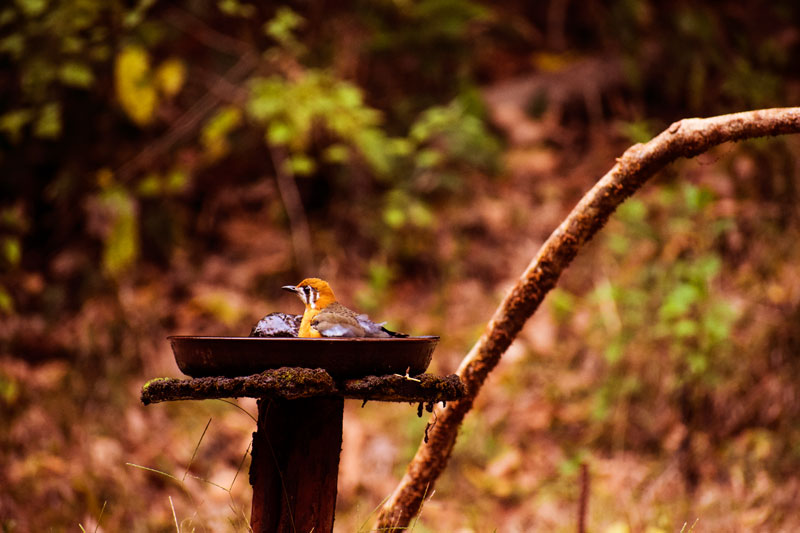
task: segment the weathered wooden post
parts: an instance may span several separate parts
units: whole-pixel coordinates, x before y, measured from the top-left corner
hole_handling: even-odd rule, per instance
[[[342,441],[343,397],[328,398],[310,398],[293,400],[261,399],[258,403],[258,430],[253,436],[252,459],[250,471],[250,482],[253,487],[251,525],[254,532],[291,531],[332,531],[337,491],[338,468]]]
[[[251,526],[255,533],[278,532],[332,532],[337,489],[339,457],[342,445],[342,423],[344,399],[349,398],[365,401],[390,401],[426,404],[431,408],[433,403],[458,399],[465,394],[464,385],[456,375],[444,376],[421,374],[414,377],[393,372],[382,376],[341,377],[341,368],[346,367],[349,376],[365,369],[391,369],[408,362],[408,357],[393,357],[391,347],[406,342],[406,352],[413,344],[404,339],[382,339],[378,342],[337,340],[328,350],[307,344],[319,341],[302,339],[248,339],[257,342],[273,342],[269,344],[230,342],[200,342],[201,349],[197,349],[195,336],[194,354],[200,356],[202,369],[188,365],[193,375],[215,371],[223,375],[188,379],[155,379],[144,385],[141,398],[144,404],[177,400],[246,397],[258,398],[258,420],[251,453],[250,482],[253,487]],[[231,368],[238,371],[264,365],[263,355],[226,365],[225,360],[231,358],[228,348],[246,353],[249,349],[280,348],[276,341],[304,343],[293,347],[313,347],[317,357],[329,357],[333,351],[339,354],[323,362],[327,368],[281,367],[246,376],[228,377]],[[388,360],[371,360],[363,355],[377,346]],[[181,355],[173,337],[173,347],[181,368],[186,371],[186,361],[181,362]],[[429,362],[435,341],[422,361],[423,372]],[[314,363],[296,351],[291,358],[306,363]],[[404,369],[421,367],[418,360]],[[347,358],[348,345],[356,356]],[[356,365],[353,359],[363,359]]]

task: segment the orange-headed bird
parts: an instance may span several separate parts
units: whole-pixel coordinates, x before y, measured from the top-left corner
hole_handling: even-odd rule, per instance
[[[375,337],[379,338],[396,337],[406,337],[407,335],[390,331],[373,322],[364,314],[359,314],[338,303],[330,285],[324,280],[317,278],[307,278],[295,286],[282,286],[284,290],[296,293],[306,306],[299,329],[298,337]]]

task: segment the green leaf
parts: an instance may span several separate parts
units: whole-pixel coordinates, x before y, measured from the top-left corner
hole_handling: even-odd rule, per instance
[[[16,4],[25,15],[29,17],[35,17],[42,14],[47,7],[47,0],[15,0]]]
[[[278,77],[274,76],[269,78],[255,78],[249,84],[251,96],[247,103],[247,110],[251,117],[257,120],[265,121],[271,119],[286,108],[286,95],[290,88],[285,81]]]
[[[433,167],[437,165],[442,159],[441,153],[434,149],[423,149],[417,154],[416,158],[416,162],[417,166],[423,169],[428,169]]]
[[[572,315],[576,306],[576,299],[574,295],[563,289],[556,287],[549,293],[548,298],[551,310],[557,322],[562,323]]]
[[[272,38],[281,45],[291,46],[297,43],[293,34],[294,30],[303,24],[305,19],[288,7],[280,7],[273,18],[264,25],[263,29],[265,34]]]
[[[684,318],[680,320],[675,324],[674,329],[674,335],[679,338],[683,338],[692,337],[696,336],[699,328],[697,322],[693,320]]]
[[[648,210],[647,206],[641,200],[635,199],[628,199],[618,208],[617,213],[621,220],[628,223],[637,223],[642,221],[646,218]]]
[[[138,0],[134,8],[126,12],[123,19],[123,25],[127,28],[133,28],[142,24],[147,11],[155,2],[155,0]]]
[[[618,127],[621,133],[634,143],[645,143],[653,138],[654,125],[650,121],[644,120],[637,120],[639,121],[625,122],[621,122]]]
[[[19,59],[23,54],[25,46],[25,41],[24,36],[20,33],[14,33],[1,39],[0,40],[0,53],[6,53],[10,55],[15,59]]]
[[[270,123],[267,129],[267,140],[270,145],[284,145],[289,144],[295,134],[294,129],[287,123],[279,121],[275,121]]]
[[[21,247],[19,239],[15,237],[8,237],[2,240],[2,251],[5,261],[10,265],[14,267],[20,263],[22,253],[21,252]]]
[[[15,143],[19,141],[22,133],[22,129],[32,120],[34,113],[28,109],[17,109],[0,116],[0,129],[11,141]]]
[[[662,318],[667,319],[680,317],[686,314],[692,306],[697,302],[701,295],[697,287],[685,283],[679,285],[669,292],[664,303],[659,310],[659,314]]]
[[[166,193],[176,193],[183,192],[186,188],[189,182],[189,173],[183,169],[178,168],[174,168],[165,176],[164,183],[164,189]]]
[[[186,66],[181,60],[173,58],[163,61],[156,70],[155,75],[155,81],[162,94],[168,97],[173,97],[180,91],[184,84],[186,77]]]
[[[419,227],[429,227],[433,225],[434,217],[433,212],[426,206],[420,202],[413,202],[408,209],[408,216],[413,224]]]
[[[138,183],[137,190],[138,194],[143,197],[157,197],[162,191],[162,185],[160,175],[154,172],[150,172]]]
[[[393,229],[397,229],[404,225],[406,220],[406,215],[400,208],[396,207],[389,207],[384,210],[383,215],[383,219],[386,225]]]
[[[59,102],[51,102],[43,107],[40,111],[34,127],[34,135],[39,138],[52,139],[59,137],[62,131],[61,108]]]
[[[621,339],[617,338],[608,344],[604,351],[604,356],[607,361],[612,364],[616,363],[620,360],[624,353],[624,345]]]
[[[115,77],[117,97],[122,107],[130,119],[135,123],[141,126],[147,125],[153,120],[158,102],[158,96],[152,77],[148,52],[144,48],[137,46],[127,46],[121,50],[116,59],[115,66]]]
[[[344,107],[354,109],[359,108],[363,104],[363,99],[361,91],[358,87],[348,84],[340,84],[336,93],[338,102]]]
[[[8,406],[12,405],[17,401],[20,392],[20,388],[16,379],[8,375],[0,374],[0,399]],[[10,312],[12,309],[5,310],[2,301],[2,297],[0,294],[0,311]],[[0,288],[0,293],[2,292],[2,288]]]
[[[697,278],[699,282],[707,283],[715,277],[720,272],[722,265],[721,257],[714,255],[707,255],[698,259],[694,266],[697,273]]]
[[[247,3],[243,3],[238,0],[218,0],[217,6],[221,12],[229,16],[232,16],[244,18],[251,18],[256,12],[256,6]]]
[[[392,154],[402,157],[411,155],[414,150],[414,143],[408,139],[400,137],[397,137],[389,139],[389,149]]]
[[[14,304],[13,299],[4,287],[0,286],[0,312],[6,314],[12,314],[14,311]]]
[[[700,187],[692,185],[687,185],[683,190],[685,202],[691,213],[697,213],[701,211],[715,200],[714,194],[708,187]]]
[[[614,253],[621,256],[627,253],[631,246],[630,240],[627,236],[615,233],[613,233],[608,235],[607,242],[610,250]]]
[[[324,160],[330,163],[346,163],[349,159],[350,152],[347,146],[342,144],[333,144],[325,149],[323,156]]]
[[[227,154],[230,148],[227,136],[241,124],[242,120],[242,112],[238,107],[230,106],[226,106],[217,111],[208,121],[204,126],[201,132],[201,142],[209,158],[215,160]]]
[[[105,272],[113,278],[119,277],[122,273],[134,263],[138,256],[139,246],[138,239],[137,210],[134,198],[122,187],[115,185],[110,185],[100,196],[100,202],[112,218],[111,228],[105,239],[102,262]]]
[[[303,176],[312,174],[316,168],[316,164],[313,159],[304,154],[294,154],[289,158],[288,163],[292,173]]]
[[[4,26],[10,23],[15,21],[17,18],[17,11],[13,8],[9,7],[0,11],[0,27]]]
[[[71,55],[75,55],[82,54],[86,45],[86,41],[80,37],[67,35],[63,37],[61,41],[61,52],[65,54]]]
[[[695,352],[691,353],[687,356],[687,362],[689,366],[689,370],[691,374],[699,375],[703,374],[708,370],[709,364],[709,359],[702,353]]]

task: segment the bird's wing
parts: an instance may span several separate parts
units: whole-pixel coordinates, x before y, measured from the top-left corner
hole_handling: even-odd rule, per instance
[[[335,309],[329,310],[330,306],[323,310],[312,320],[311,325],[317,331],[324,337],[366,337],[364,329],[359,323],[353,313],[337,312]]]
[[[324,337],[368,337],[373,338],[406,337],[406,335],[389,331],[384,328],[382,324],[372,322],[366,314],[358,314],[338,303],[333,303],[321,311],[312,321],[312,327],[318,331]]]

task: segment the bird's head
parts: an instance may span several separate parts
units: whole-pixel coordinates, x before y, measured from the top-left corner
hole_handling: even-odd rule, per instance
[[[296,293],[306,306],[312,309],[322,309],[337,300],[329,284],[324,280],[317,278],[308,278],[301,281],[297,286],[283,286],[282,289]]]

